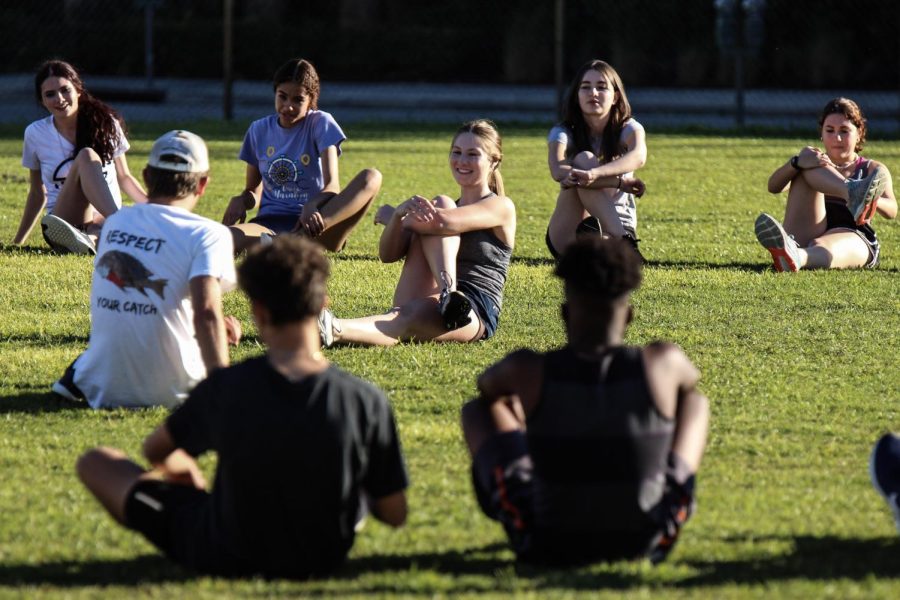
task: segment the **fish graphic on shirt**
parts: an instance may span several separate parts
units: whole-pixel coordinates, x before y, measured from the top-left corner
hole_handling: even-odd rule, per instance
[[[96,269],[100,276],[108,280],[124,291],[127,288],[134,288],[147,297],[148,295],[144,288],[152,289],[160,298],[164,300],[164,289],[168,281],[167,279],[151,279],[154,274],[145,267],[141,261],[127,253],[116,250],[112,250],[104,254],[97,263]]]

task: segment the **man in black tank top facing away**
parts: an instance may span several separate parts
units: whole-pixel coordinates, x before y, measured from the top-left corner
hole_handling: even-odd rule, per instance
[[[465,405],[461,414],[464,434],[473,459],[473,481],[478,501],[486,515],[502,524],[519,559],[529,562],[560,565],[648,556],[654,563],[664,560],[693,509],[695,476],[706,444],[709,415],[707,399],[695,388],[700,374],[680,348],[672,343],[656,342],[642,348],[622,345],[626,328],[633,315],[629,294],[641,284],[641,261],[633,249],[621,240],[586,237],[567,248],[555,271],[565,284],[565,303],[561,306],[569,343],[562,348],[542,355],[526,349],[514,352],[485,371],[477,381],[481,396]]]

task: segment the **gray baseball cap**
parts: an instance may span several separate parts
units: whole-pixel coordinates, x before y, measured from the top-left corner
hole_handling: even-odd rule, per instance
[[[184,130],[171,130],[155,141],[149,156],[148,165],[157,168],[165,170],[188,173],[204,173],[209,171],[208,151],[204,140],[195,134]]]

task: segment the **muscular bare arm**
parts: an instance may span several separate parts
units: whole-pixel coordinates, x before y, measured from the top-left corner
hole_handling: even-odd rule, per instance
[[[190,279],[191,303],[193,308],[195,333],[204,363],[208,371],[229,365],[226,326],[222,311],[221,290],[218,280],[211,276],[200,276]]]

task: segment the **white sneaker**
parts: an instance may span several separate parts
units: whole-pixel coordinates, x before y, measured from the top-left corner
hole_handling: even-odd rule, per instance
[[[325,348],[330,348],[334,343],[334,322],[335,318],[332,312],[328,308],[323,308],[318,317],[318,324],[321,344]]]
[[[41,224],[43,235],[48,244],[56,251],[63,254],[69,253],[95,255],[96,247],[92,239],[87,235],[64,220],[52,214],[42,217]]]
[[[768,214],[762,213],[755,221],[755,233],[759,242],[771,253],[775,269],[780,272],[788,271],[795,272],[799,270],[801,262],[799,245],[784,229],[780,223]]]
[[[848,207],[852,214],[857,225],[862,225],[868,222],[874,215],[877,205],[877,201],[883,193],[888,181],[888,173],[879,165],[866,178],[859,180],[852,180],[847,182],[848,194]]]

